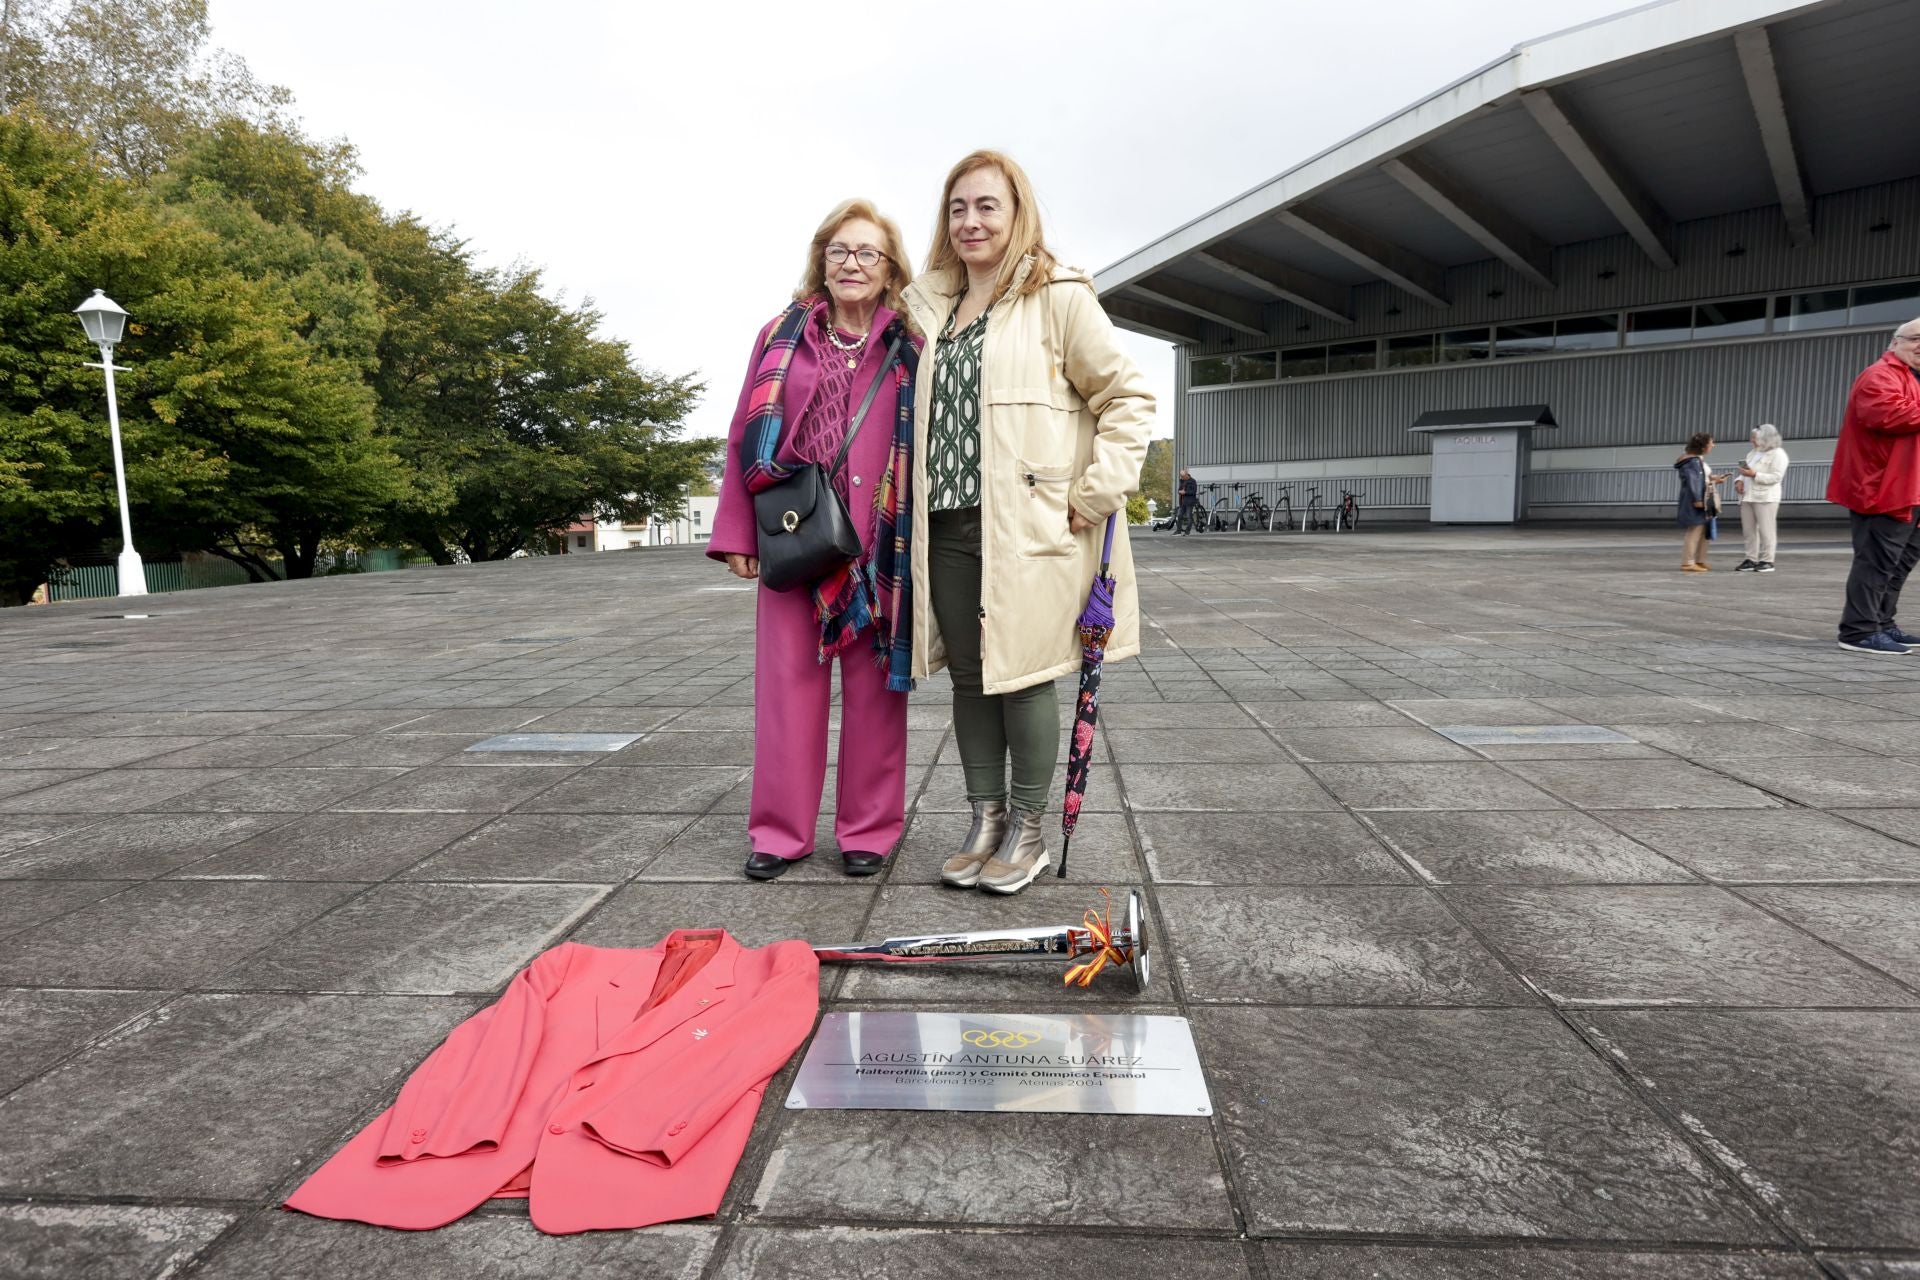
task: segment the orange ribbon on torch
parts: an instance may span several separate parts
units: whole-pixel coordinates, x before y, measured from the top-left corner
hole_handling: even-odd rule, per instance
[[[1099,972],[1109,963],[1122,966],[1128,963],[1127,956],[1114,947],[1112,936],[1111,911],[1111,894],[1104,886],[1100,891],[1107,900],[1105,915],[1090,908],[1084,915],[1083,922],[1100,949],[1091,959],[1070,967],[1064,976],[1064,984],[1088,987]]]

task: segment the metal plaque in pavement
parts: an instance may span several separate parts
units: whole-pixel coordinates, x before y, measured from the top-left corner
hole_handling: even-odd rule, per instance
[[[641,733],[554,732],[506,734],[490,738],[464,749],[468,752],[553,752],[606,753],[620,750],[645,736]]]
[[[1187,1019],[1173,1016],[1118,1014],[1035,1015],[887,1012],[826,1014],[807,1052],[786,1102],[788,1108],[974,1111],[1164,1115],[1211,1115],[1212,1106]]]
[[[1599,725],[1565,725],[1473,726],[1435,726],[1434,731],[1461,745],[1472,746],[1490,746],[1544,744],[1565,745],[1632,743],[1636,740],[1625,734]]]

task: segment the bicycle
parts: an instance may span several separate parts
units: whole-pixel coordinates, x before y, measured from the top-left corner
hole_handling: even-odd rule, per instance
[[[1258,490],[1253,490],[1242,502],[1239,512],[1239,529],[1244,532],[1264,527],[1269,521],[1269,513],[1264,500]]]
[[[1342,501],[1336,511],[1335,531],[1351,531],[1357,528],[1359,493],[1343,490],[1341,492]]]
[[[1331,520],[1324,517],[1325,509],[1320,500],[1317,487],[1307,489],[1308,500],[1303,514],[1302,527],[1303,531],[1315,531],[1331,529],[1335,526]]]
[[[1203,513],[1202,529],[1219,533],[1226,531],[1230,520],[1235,518],[1231,501],[1228,497],[1217,493],[1222,486],[1216,483],[1210,483],[1205,486],[1210,495],[1215,495],[1208,510]],[[1234,488],[1239,489],[1237,483]]]
[[[1273,531],[1276,519],[1283,531],[1292,531],[1293,516],[1290,486],[1284,486],[1278,492],[1276,502],[1269,517],[1267,527],[1269,532]]]

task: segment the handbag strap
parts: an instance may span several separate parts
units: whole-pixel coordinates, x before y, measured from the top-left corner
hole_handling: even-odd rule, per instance
[[[905,337],[904,333],[897,334],[889,348],[885,361],[868,388],[863,399],[849,425],[838,453],[826,476],[831,482],[841,470],[854,439],[877,394],[879,387],[891,370],[898,357],[899,346]]]

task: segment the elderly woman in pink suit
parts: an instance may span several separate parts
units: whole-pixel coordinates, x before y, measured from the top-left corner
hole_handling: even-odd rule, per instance
[[[912,275],[897,226],[864,200],[849,200],[832,211],[814,234],[796,300],[758,334],[731,428],[725,475],[707,553],[743,580],[759,576],[752,492],[770,476],[803,462],[832,468],[851,430],[853,440],[833,481],[860,537],[862,553],[854,564],[809,589],[757,591],[754,781],[748,816],[748,878],[772,880],[813,851],[827,763],[832,670],[839,667],[842,703],[834,836],[849,876],[881,871],[905,824],[906,708],[911,656],[910,499],[913,389],[918,347],[904,317],[899,294]]]

